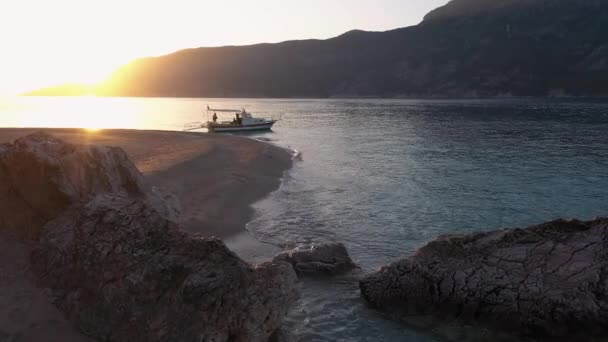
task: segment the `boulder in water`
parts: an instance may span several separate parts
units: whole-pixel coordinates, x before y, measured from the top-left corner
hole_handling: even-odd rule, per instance
[[[608,329],[605,323],[608,317],[608,219],[598,219],[588,222],[559,220],[523,229],[501,230],[484,233],[441,237],[421,248],[415,255],[383,267],[377,272],[364,277],[359,283],[363,297],[375,307],[406,318],[413,315],[428,314],[443,317],[454,317],[466,323],[476,322],[530,336],[561,337],[584,335],[605,334]]]
[[[340,243],[324,244],[316,244],[315,243],[305,246],[301,246],[291,250],[285,251],[275,256],[273,261],[278,262],[280,261],[290,263],[293,267],[298,275],[335,275],[347,272],[353,270],[356,266],[351,259],[344,245]]]

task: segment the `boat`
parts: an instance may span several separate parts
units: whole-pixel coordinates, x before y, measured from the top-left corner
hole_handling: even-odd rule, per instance
[[[192,123],[185,126],[184,130],[193,130],[203,128],[207,128],[209,132],[232,132],[251,131],[270,130],[275,123],[281,119],[255,117],[244,109],[237,110],[231,109],[214,109],[207,106],[207,121],[204,123]],[[225,118],[229,116],[230,120],[226,120],[220,121],[218,114]]]

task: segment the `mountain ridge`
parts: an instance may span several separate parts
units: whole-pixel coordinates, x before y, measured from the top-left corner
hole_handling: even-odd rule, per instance
[[[249,45],[185,49],[163,56],[137,59],[117,69],[110,78],[95,88],[98,96],[215,97],[312,97],[317,98],[340,97],[481,97],[514,96],[608,96],[608,27],[608,4],[601,0],[453,0],[446,5],[430,12],[419,25],[379,32],[353,30],[326,40],[311,39]]]

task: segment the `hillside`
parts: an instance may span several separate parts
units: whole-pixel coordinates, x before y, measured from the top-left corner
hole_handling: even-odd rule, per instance
[[[370,96],[379,97],[450,96],[454,97],[477,96],[548,96],[555,95],[608,96],[608,2],[602,0],[454,0],[447,5],[429,13],[420,25],[384,32],[352,31],[329,40],[310,40],[236,47],[202,48],[183,50],[166,56],[138,59],[120,68],[98,88],[97,95],[114,96],[242,97],[347,97]]]

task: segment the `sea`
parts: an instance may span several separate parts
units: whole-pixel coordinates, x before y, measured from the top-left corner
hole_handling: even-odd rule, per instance
[[[14,97],[0,99],[0,127],[72,127],[182,130],[187,123],[206,120],[206,106],[247,110],[259,116],[283,116],[272,131],[245,135],[298,152],[293,168],[286,173],[279,189],[254,205],[257,214],[247,226],[248,233],[259,242],[280,246],[290,246],[314,242],[343,242],[361,270],[353,274],[332,279],[305,279],[300,282],[301,297],[289,313],[281,330],[282,336],[289,341],[452,341],[478,338],[486,332],[445,325],[440,322],[420,324],[397,321],[367,306],[359,294],[357,278],[383,265],[411,255],[421,246],[440,235],[528,226],[559,218],[587,219],[608,215],[608,100],[586,99],[399,100],[371,99],[163,99],[79,97],[75,98]]]

